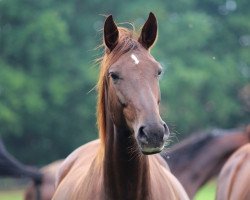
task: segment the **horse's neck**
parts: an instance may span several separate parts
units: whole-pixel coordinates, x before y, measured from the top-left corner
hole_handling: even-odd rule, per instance
[[[134,139],[132,139],[131,134],[127,129],[118,129],[113,125],[110,129],[110,133],[107,133],[105,146],[104,167],[104,190],[106,199],[129,199],[133,200],[140,199],[145,199],[145,200],[149,198],[149,167],[148,160],[147,156],[142,156],[140,157],[138,148]]]

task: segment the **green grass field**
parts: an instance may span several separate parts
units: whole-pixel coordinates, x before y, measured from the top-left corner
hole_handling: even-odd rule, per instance
[[[0,200],[23,200],[23,190],[8,190],[6,191],[0,191]]]
[[[214,200],[215,198],[216,189],[216,185],[214,181],[212,181],[208,183],[203,187],[199,190],[194,199],[197,200]]]

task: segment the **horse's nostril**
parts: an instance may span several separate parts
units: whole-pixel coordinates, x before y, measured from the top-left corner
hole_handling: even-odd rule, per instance
[[[163,125],[165,133],[168,134],[169,133],[169,129],[167,125],[164,123]]]
[[[163,125],[166,132],[167,128],[167,125],[165,123]]]
[[[168,126],[167,127],[166,123],[163,124],[164,130],[164,135],[163,140],[166,141],[170,134],[170,132]]]
[[[146,144],[148,144],[148,136],[146,132],[144,130],[145,126],[144,128],[143,126],[139,128],[138,133],[138,139],[139,139],[141,143]]]

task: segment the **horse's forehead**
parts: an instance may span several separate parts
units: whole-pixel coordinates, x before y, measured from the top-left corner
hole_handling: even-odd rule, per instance
[[[134,64],[138,65],[140,61],[139,60],[137,56],[133,53],[130,55],[131,58],[134,62]]]
[[[149,55],[151,54],[147,52],[135,51],[132,51],[128,52],[122,56],[118,60],[115,65],[116,67],[114,68],[125,68],[125,70],[134,69],[132,70],[141,69],[146,69],[148,65],[149,69],[150,68],[160,67],[160,64],[155,60],[153,56]]]

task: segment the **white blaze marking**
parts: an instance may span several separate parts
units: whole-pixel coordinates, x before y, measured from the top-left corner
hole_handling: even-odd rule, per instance
[[[139,62],[138,58],[133,54],[131,54],[131,58],[133,59],[135,64],[138,64]]]

